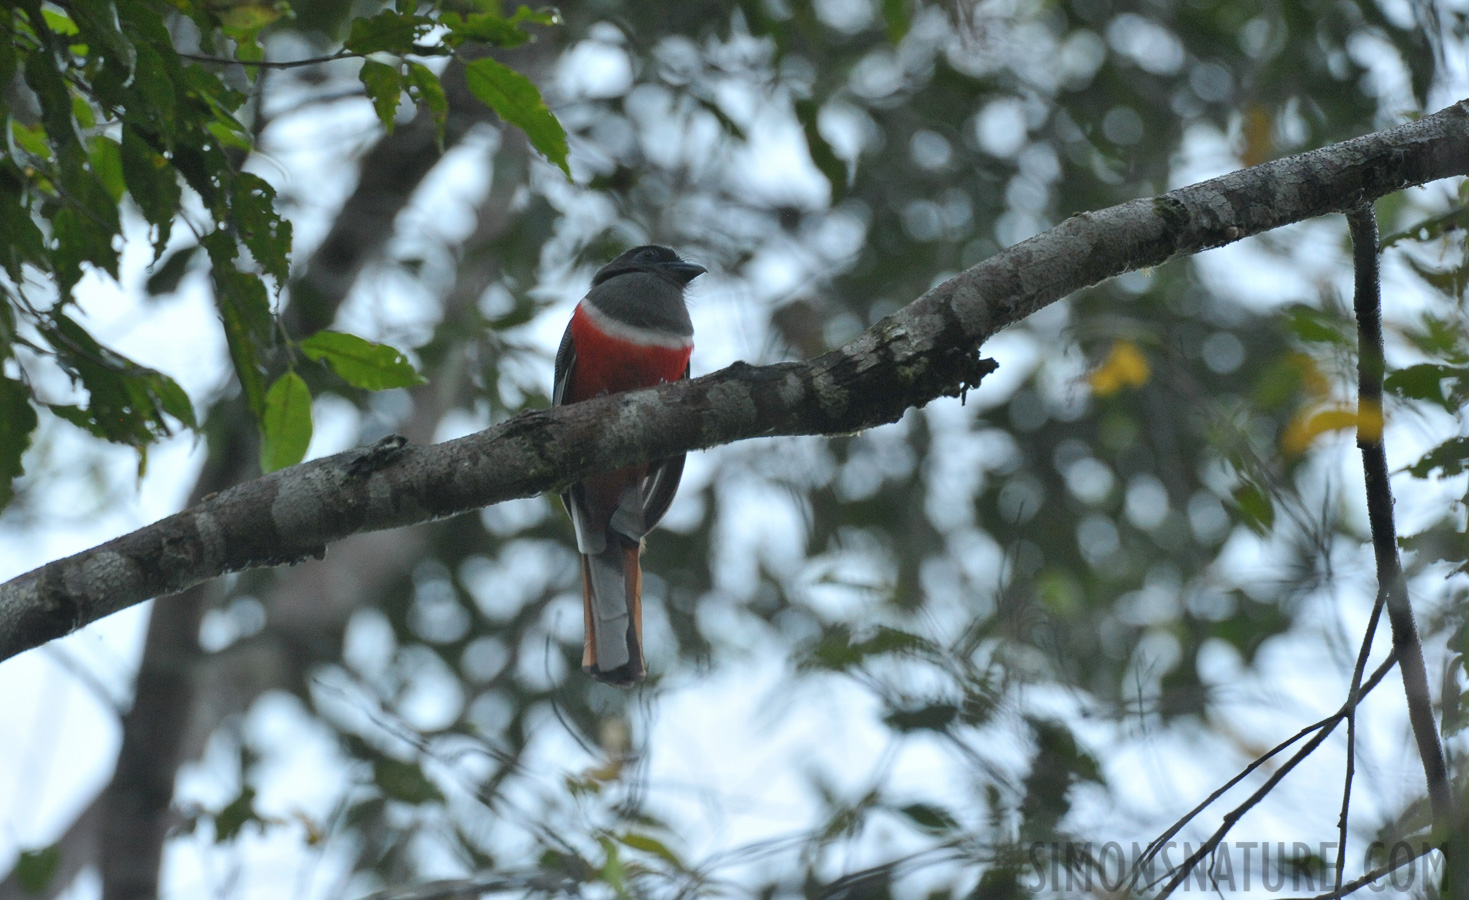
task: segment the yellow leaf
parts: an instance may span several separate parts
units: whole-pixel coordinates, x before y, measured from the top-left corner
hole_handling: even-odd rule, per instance
[[[1115,393],[1125,387],[1137,388],[1146,383],[1150,376],[1149,364],[1137,344],[1127,339],[1115,342],[1103,362],[1089,374],[1088,381],[1094,393],[1100,396],[1107,396]]]
[[[1303,454],[1316,437],[1328,432],[1357,428],[1359,440],[1370,442],[1380,439],[1384,425],[1384,419],[1380,404],[1368,402],[1356,410],[1341,406],[1299,410],[1281,435],[1281,446],[1284,454],[1291,457],[1297,457]]]
[[[1273,153],[1273,128],[1270,110],[1259,104],[1251,104],[1247,107],[1242,129],[1243,145],[1241,157],[1245,166],[1253,166],[1267,161]]]
[[[1301,390],[1308,395],[1318,400],[1324,400],[1331,393],[1331,385],[1330,381],[1313,358],[1305,354],[1293,352],[1288,354],[1287,358],[1292,367],[1296,368]]]

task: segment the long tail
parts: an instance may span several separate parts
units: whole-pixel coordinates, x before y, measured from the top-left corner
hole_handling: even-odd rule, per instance
[[[584,581],[584,607],[585,629],[583,669],[594,678],[610,684],[627,687],[641,681],[646,673],[642,644],[640,545],[610,538],[606,551],[598,554],[581,556]]]

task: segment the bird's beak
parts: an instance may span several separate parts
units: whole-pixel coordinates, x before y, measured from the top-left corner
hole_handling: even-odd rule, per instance
[[[684,261],[662,263],[662,267],[683,284],[687,284],[698,276],[707,272],[705,268],[696,264]]]

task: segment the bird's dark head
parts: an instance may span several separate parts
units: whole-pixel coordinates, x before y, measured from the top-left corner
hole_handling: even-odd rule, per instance
[[[704,267],[682,260],[674,250],[656,245],[645,245],[628,250],[600,269],[593,278],[592,285],[597,285],[615,276],[636,272],[648,272],[670,279],[681,287],[707,271]]]

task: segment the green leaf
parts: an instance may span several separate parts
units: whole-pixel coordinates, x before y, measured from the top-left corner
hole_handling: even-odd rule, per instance
[[[1408,467],[1408,471],[1416,477],[1425,479],[1436,470],[1440,470],[1440,478],[1454,477],[1465,471],[1466,463],[1469,459],[1469,437],[1455,437],[1441,444],[1422,457],[1419,461]]]
[[[442,150],[443,139],[448,110],[448,101],[440,79],[434,72],[422,64],[410,61],[407,65],[408,73],[408,88],[413,99],[424,106],[434,119],[436,131],[436,140]]]
[[[260,457],[262,471],[267,473],[299,463],[304,457],[312,436],[311,394],[304,380],[294,372],[287,372],[274,382],[265,396],[265,411],[262,421],[262,442]]]
[[[952,831],[958,827],[958,823],[952,815],[941,807],[923,803],[917,803],[902,807],[898,811],[924,830],[935,833],[944,833]]]
[[[475,42],[504,47],[513,47],[521,45],[530,39],[531,35],[520,27],[517,19],[508,19],[495,13],[483,12],[462,16],[458,13],[448,12],[441,17],[440,24],[448,28],[450,33],[445,42],[455,47],[465,42]],[[522,6],[520,11],[525,12],[527,7]]]
[[[953,703],[939,702],[920,707],[891,710],[883,716],[883,722],[895,731],[908,732],[923,730],[944,731],[958,718],[960,708]]]
[[[33,219],[26,201],[24,184],[7,164],[0,163],[0,262],[13,281],[22,282],[22,265],[27,262],[44,268],[45,246],[43,234]]]
[[[1407,227],[1401,231],[1390,234],[1381,239],[1379,248],[1384,249],[1403,240],[1410,240],[1425,242],[1452,232],[1469,229],[1469,206],[1460,206],[1445,213],[1427,218]]]
[[[836,204],[844,197],[848,186],[849,173],[846,163],[840,159],[820,132],[818,125],[819,106],[814,100],[804,99],[795,101],[794,109],[803,130],[812,162],[829,183],[831,190],[831,203]]]
[[[901,42],[908,31],[911,23],[907,0],[882,0],[882,15],[887,28],[889,42],[895,45]]]
[[[1469,369],[1458,367],[1424,363],[1410,366],[1388,374],[1384,380],[1384,388],[1395,395],[1403,398],[1427,401],[1437,404],[1449,412],[1458,412],[1459,404],[1455,399],[1445,395],[1442,382],[1449,379],[1461,381],[1469,377]]]
[[[681,859],[662,842],[648,835],[632,832],[614,836],[616,840],[628,847],[655,855],[668,862],[681,871],[686,871],[686,867]]]
[[[24,384],[0,374],[0,509],[8,504],[13,496],[13,480],[23,473],[22,459],[37,423],[37,415],[31,404],[30,392]]]
[[[326,362],[337,375],[354,387],[370,390],[380,390],[418,385],[426,382],[401,352],[388,345],[371,342],[354,335],[332,331],[321,331],[301,342],[300,349],[312,360]]]
[[[1287,327],[1302,341],[1317,343],[1329,343],[1345,346],[1355,346],[1355,336],[1349,336],[1344,330],[1341,323],[1312,307],[1301,304],[1295,304],[1286,311]]]
[[[62,75],[49,53],[37,51],[27,59],[24,70],[25,80],[35,94],[41,105],[41,121],[48,136],[55,146],[57,159],[64,165],[78,165],[81,159],[72,150],[80,146],[80,137],[74,117],[71,97]]]
[[[427,29],[434,26],[433,20],[425,16],[406,15],[390,10],[386,10],[370,18],[353,19],[345,48],[352,53],[365,56],[376,52],[386,52],[401,56],[414,52],[414,44]]]
[[[25,892],[38,895],[46,892],[58,872],[61,859],[61,848],[59,843],[42,849],[22,852],[15,864],[14,873],[19,884]]]
[[[251,822],[264,823],[253,807],[254,789],[245,785],[238,796],[229,804],[218,812],[214,817],[216,844],[225,843],[232,840],[238,835],[245,825]]]
[[[363,64],[359,72],[359,77],[385,129],[390,133],[394,130],[396,112],[401,99],[402,79],[397,67],[367,59]]]
[[[466,70],[468,85],[474,95],[489,106],[505,121],[522,129],[535,148],[570,177],[567,159],[568,152],[565,131],[546,106],[538,90],[529,79],[492,59],[484,58],[470,63]]]
[[[1235,509],[1244,523],[1258,534],[1263,535],[1268,533],[1274,525],[1275,513],[1271,497],[1257,485],[1249,481],[1235,488],[1232,494]]]
[[[176,171],[170,163],[150,145],[138,128],[125,124],[122,131],[121,152],[122,175],[131,197],[147,221],[154,228],[153,243],[155,260],[160,256],[169,239],[173,222],[178,213],[182,195]]]
[[[123,170],[120,143],[102,134],[92,138],[89,143],[89,156],[92,170],[114,204],[120,201],[125,190],[125,182]]]
[[[136,47],[136,59],[132,81],[122,97],[110,98],[123,108],[125,125],[145,128],[156,135],[164,147],[173,148],[178,129],[178,96],[180,75],[177,57],[165,57],[147,43],[139,43]],[[109,98],[112,89],[104,82],[98,84],[99,97]]]
[[[192,406],[183,390],[168,376],[135,363],[98,343],[85,329],[64,314],[57,314],[53,325],[42,332],[55,351],[57,362],[89,393],[86,408],[61,405],[49,407],[58,415],[99,437],[140,449],[155,440],[172,434],[164,415],[172,416],[190,427],[195,426]]]
[[[231,358],[250,407],[258,421],[263,418],[265,400],[264,367],[261,361],[262,350],[270,345],[272,334],[272,318],[265,288],[259,278],[239,271],[235,266],[236,244],[232,237],[222,229],[205,236],[202,242],[210,257],[217,305],[220,310]]]
[[[932,642],[917,635],[886,627],[879,627],[872,636],[860,641],[853,641],[850,630],[845,626],[838,625],[830,629],[817,644],[808,651],[805,666],[841,671],[859,664],[870,656],[892,653],[931,653],[934,648]]]
[[[161,265],[156,266],[145,283],[145,289],[149,296],[155,297],[175,292],[194,258],[202,248],[196,243],[179,249],[168,255]]]
[[[276,192],[272,186],[259,177],[247,172],[235,173],[231,186],[231,206],[234,224],[242,241],[261,268],[276,281],[278,287],[284,285],[289,273],[289,262],[292,240],[292,225],[280,216],[275,207]]]
[[[50,154],[50,149],[44,127],[38,124],[29,126],[16,121],[11,121],[11,135],[16,145],[22,150],[39,160],[45,160]]]
[[[374,763],[374,782],[387,798],[415,805],[432,802],[442,802],[444,798],[440,790],[428,778],[417,764],[379,757]]]
[[[52,234],[57,246],[53,255],[59,290],[67,296],[84,274],[83,265],[88,264],[117,278],[119,254],[112,239],[121,231],[117,208],[99,181],[86,172],[69,186],[70,194],[65,205],[52,216]]]
[[[1413,565],[1418,568],[1441,562],[1454,564],[1456,572],[1463,572],[1469,564],[1469,535],[1450,517],[1439,521],[1424,531],[1399,538],[1400,549],[1414,554]]]

